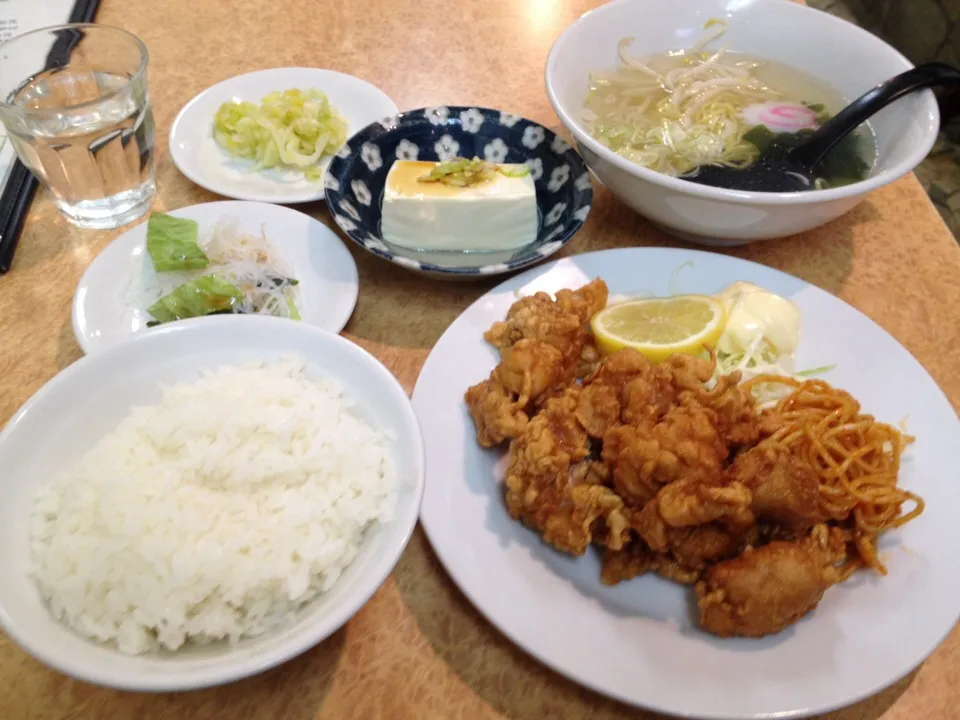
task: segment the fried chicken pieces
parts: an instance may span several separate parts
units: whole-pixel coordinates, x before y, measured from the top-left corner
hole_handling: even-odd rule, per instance
[[[486,380],[468,389],[465,398],[482,446],[491,448],[509,440],[509,460],[505,482],[509,514],[540,534],[547,543],[564,552],[580,556],[593,544],[603,551],[602,580],[610,585],[651,571],[696,588],[702,627],[718,635],[759,636],[777,632],[813,610],[828,587],[843,578],[839,567],[846,559],[846,540],[841,531],[822,524],[817,475],[807,461],[761,442],[775,430],[776,420],[758,412],[751,394],[740,386],[738,373],[713,380],[714,359],[676,355],[657,365],[635,350],[625,348],[601,360],[587,328],[590,317],[607,305],[608,289],[598,278],[578,290],[561,290],[553,300],[546,292],[522,298],[484,336],[501,352],[501,362]]]
[[[500,350],[502,361],[487,380],[468,389],[465,399],[477,429],[478,442],[485,447],[491,447],[521,434],[529,419],[529,411],[551,388],[561,388],[569,384],[600,359],[586,327],[590,317],[606,305],[608,293],[605,283],[598,279],[576,291],[560,290],[555,300],[543,292],[520,299],[510,308],[505,321],[495,323],[485,335],[485,339]]]
[[[613,491],[603,485],[604,475],[592,469],[600,464],[589,461],[590,448],[587,435],[575,418],[579,389],[571,386],[560,396],[550,398],[511,444],[506,479],[506,502],[510,514],[543,534],[544,539],[556,548],[575,555],[583,554],[591,542],[601,542],[617,548],[622,547],[626,539],[627,522],[622,513],[624,503]]]
[[[846,559],[846,540],[838,529],[819,524],[808,536],[796,541],[775,541],[757,548],[747,548],[740,556],[710,567],[696,587],[701,625],[708,631],[723,637],[737,635],[757,637],[777,632],[800,619],[817,605],[826,589],[843,578],[838,564]]]

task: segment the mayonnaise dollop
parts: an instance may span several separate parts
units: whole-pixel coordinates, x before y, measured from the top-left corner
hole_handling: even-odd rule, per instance
[[[801,314],[795,303],[751,283],[738,280],[716,296],[724,303],[727,315],[726,328],[718,343],[718,351],[729,355],[754,354],[759,350],[766,350],[775,356],[793,356],[799,340]]]

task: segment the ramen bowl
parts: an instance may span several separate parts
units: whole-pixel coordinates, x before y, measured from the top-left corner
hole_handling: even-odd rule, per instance
[[[876,162],[865,180],[835,188],[783,193],[738,191],[701,185],[647,169],[615,153],[588,134],[581,117],[592,71],[613,70],[618,64],[618,42],[625,37],[634,37],[628,52],[637,58],[689,47],[700,35],[708,20],[726,20],[727,32],[710,46],[747,54],[794,68],[826,83],[849,102],[885,80],[913,66],[900,53],[876,37],[850,23],[805,6],[781,0],[671,0],[615,0],[581,16],[560,35],[546,59],[546,89],[554,109],[569,130],[591,172],[620,200],[675,236],[708,245],[737,245],[800,233],[825,224],[852,209],[870,193],[911,171],[930,151],[939,129],[939,111],[932,92],[924,91],[904,97],[873,116],[869,123],[876,141]]]

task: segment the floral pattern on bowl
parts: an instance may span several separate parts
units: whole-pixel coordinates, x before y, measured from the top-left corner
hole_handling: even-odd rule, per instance
[[[518,270],[543,260],[566,244],[583,225],[592,205],[592,184],[585,164],[569,143],[541,125],[508,112],[474,107],[439,106],[404,112],[370,125],[355,134],[331,161],[324,180],[326,202],[336,223],[348,238],[373,254],[412,270],[440,276],[494,275]],[[537,237],[532,243],[516,250],[487,252],[455,251],[418,251],[392,245],[381,235],[381,210],[387,173],[395,160],[439,161],[458,156],[483,158],[489,162],[527,164],[536,188],[539,224]]]

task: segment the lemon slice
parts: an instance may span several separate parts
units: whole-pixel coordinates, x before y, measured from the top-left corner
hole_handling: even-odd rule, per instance
[[[676,353],[694,354],[716,344],[724,330],[726,318],[723,302],[715,298],[702,295],[679,295],[674,297],[637,299],[610,306],[593,316],[591,326],[601,353],[609,354],[626,347],[634,348],[655,361],[661,361]]]

